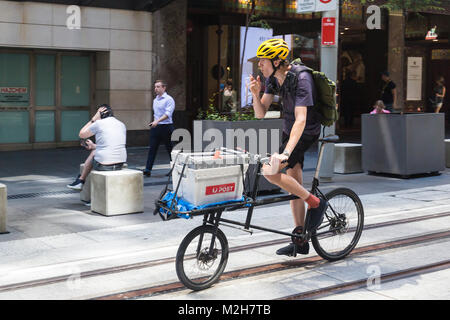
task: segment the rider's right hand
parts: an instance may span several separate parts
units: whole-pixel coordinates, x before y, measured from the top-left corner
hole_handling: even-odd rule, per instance
[[[251,74],[250,76],[250,82],[249,87],[253,95],[257,96],[258,97],[261,90],[261,83],[260,76],[257,76],[256,80]]]

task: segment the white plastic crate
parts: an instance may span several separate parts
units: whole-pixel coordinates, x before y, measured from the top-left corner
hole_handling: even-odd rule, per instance
[[[179,151],[172,151],[171,168],[176,161],[175,167],[172,172],[173,190],[175,191],[185,162],[186,166],[177,195],[195,206],[224,201],[241,199],[243,192],[243,177],[248,169],[249,155],[242,152],[222,148],[220,152],[221,159],[214,159],[214,152],[186,153],[179,153]]]

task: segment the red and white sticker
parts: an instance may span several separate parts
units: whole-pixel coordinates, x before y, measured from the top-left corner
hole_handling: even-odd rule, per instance
[[[27,93],[27,87],[0,87],[0,93],[5,94],[22,94]]]
[[[205,195],[212,195],[224,193],[234,192],[235,190],[235,183],[230,183],[228,184],[217,185],[211,186],[207,186],[206,189]]]

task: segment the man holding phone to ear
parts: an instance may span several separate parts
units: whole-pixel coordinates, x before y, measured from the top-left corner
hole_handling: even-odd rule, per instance
[[[86,160],[82,174],[78,176],[72,184],[67,185],[68,188],[75,190],[81,190],[88,175],[92,169],[102,171],[108,171],[121,170],[123,165],[126,161],[127,157],[126,150],[126,128],[124,124],[113,116],[113,111],[109,105],[105,104],[99,106],[97,111],[93,118],[80,130],[79,136],[86,144],[85,148],[92,151]],[[94,144],[89,138],[95,136],[96,143]]]
[[[322,222],[328,205],[325,199],[319,198],[312,194],[302,186],[302,174],[304,158],[304,154],[309,147],[316,142],[319,136],[321,125],[317,114],[313,109],[316,92],[313,78],[309,72],[302,72],[302,66],[288,64],[286,59],[289,53],[288,43],[281,39],[270,39],[262,43],[257,50],[258,66],[266,80],[266,90],[261,98],[260,93],[262,85],[260,77],[255,78],[250,76],[250,88],[253,98],[253,106],[256,118],[263,118],[273,101],[275,93],[282,98],[283,122],[283,142],[280,148],[280,154],[276,153],[271,156],[270,163],[263,166],[262,171],[267,180],[299,198],[290,202],[295,226],[305,228],[310,231],[319,227]],[[276,254],[291,256],[296,248],[296,253],[305,254],[309,253],[309,243],[305,242],[303,246],[295,247],[293,243],[278,250]],[[305,201],[308,205],[309,223],[305,227]],[[279,172],[286,167],[286,174]]]

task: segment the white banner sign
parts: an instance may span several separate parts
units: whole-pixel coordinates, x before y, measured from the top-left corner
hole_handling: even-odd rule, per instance
[[[407,81],[407,101],[418,101],[422,100],[422,69],[423,71],[422,64],[422,57],[408,57]]]
[[[316,7],[316,0],[297,0],[297,13],[304,12],[314,12]]]
[[[274,38],[282,38],[282,36],[273,36],[273,30],[254,27],[249,27],[247,37],[242,69],[241,90],[241,107],[248,107],[252,106],[252,95],[248,86],[250,82],[250,75],[256,78],[259,71],[258,64],[258,60],[256,56],[257,49],[262,42]],[[245,27],[241,27],[241,37],[240,44],[241,42],[240,57],[242,58],[245,33]],[[288,47],[291,48],[291,35],[286,35],[284,40],[288,43]]]
[[[307,12],[311,12],[328,11],[336,10],[337,6],[337,1],[339,0],[297,0],[297,13]]]

